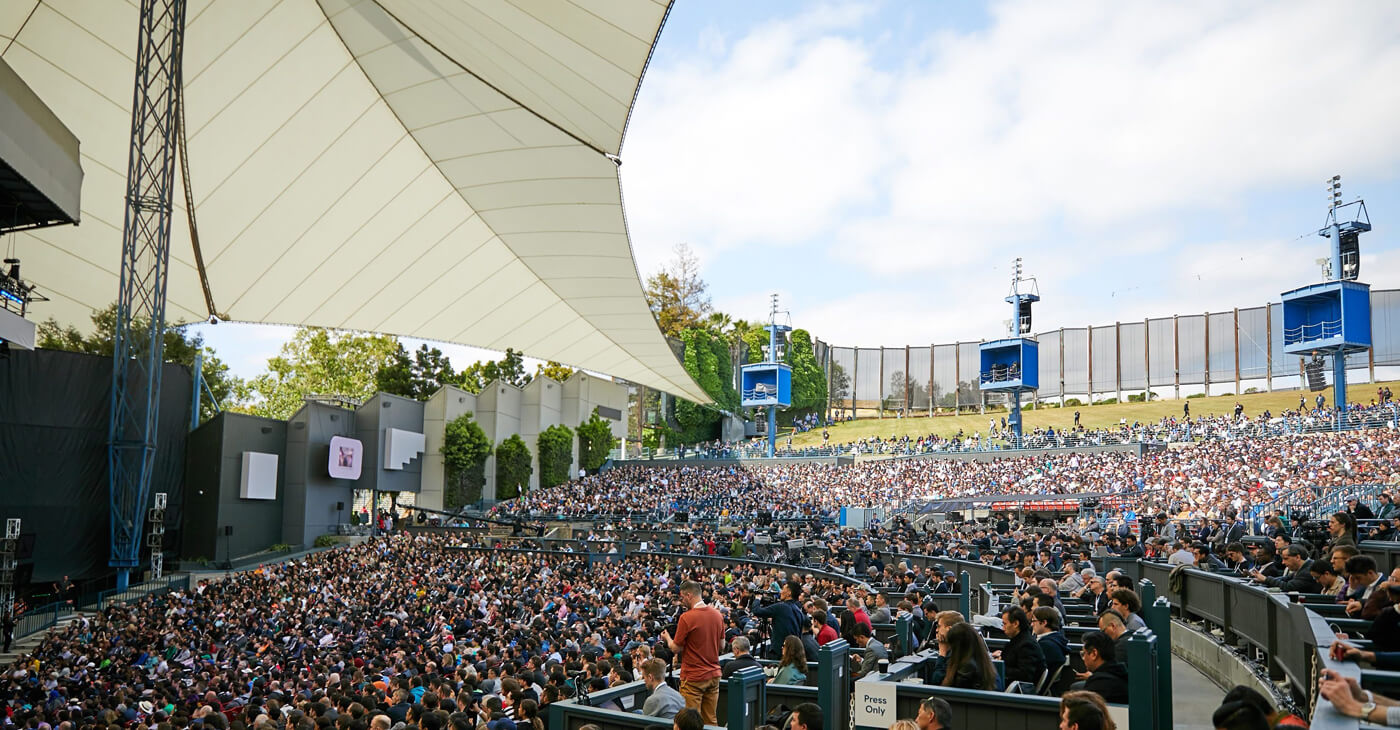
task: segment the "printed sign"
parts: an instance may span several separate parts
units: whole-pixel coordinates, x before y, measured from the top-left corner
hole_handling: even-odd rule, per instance
[[[897,682],[859,681],[855,683],[854,698],[854,718],[856,727],[865,727],[888,728],[896,719],[896,698]]]

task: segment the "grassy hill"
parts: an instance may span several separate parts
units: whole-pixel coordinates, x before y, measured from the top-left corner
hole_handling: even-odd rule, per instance
[[[1023,405],[1024,424],[1027,431],[1037,427],[1053,426],[1057,429],[1072,427],[1075,410],[1081,412],[1081,424],[1088,428],[1117,425],[1120,420],[1152,422],[1167,416],[1181,416],[1183,404],[1189,402],[1192,416],[1231,414],[1237,401],[1243,405],[1247,416],[1256,415],[1267,409],[1275,414],[1298,406],[1299,395],[1303,396],[1310,407],[1317,393],[1300,390],[1173,400],[1158,400],[1147,403],[1127,403],[1059,408],[1041,406],[1035,410]],[[882,438],[907,435],[914,437],[930,434],[950,436],[962,430],[967,434],[987,432],[988,419],[994,417],[999,421],[1005,411],[997,411],[982,415],[976,414],[955,416],[867,419],[837,425],[830,428],[831,443],[838,444],[875,436]],[[1395,392],[1400,393],[1400,380],[1384,383],[1355,385],[1349,388],[1349,399],[1354,403],[1369,403],[1379,386],[1389,386]],[[794,446],[821,445],[820,429],[796,435],[793,440]],[[1332,399],[1332,387],[1322,392],[1330,405]]]

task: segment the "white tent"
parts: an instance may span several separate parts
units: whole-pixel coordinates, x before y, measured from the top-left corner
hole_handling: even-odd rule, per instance
[[[709,400],[681,367],[646,306],[626,230],[616,161],[634,95],[670,4],[665,0],[189,0],[184,58],[186,128],[201,247],[216,309],[233,320],[362,330],[523,352],[620,377],[702,402]],[[137,0],[6,0],[0,3],[0,55],[82,141],[82,225],[21,233],[16,243],[28,276],[53,300],[34,314],[78,324],[116,298],[137,26]],[[176,193],[167,314],[171,323],[208,318],[181,199]]]

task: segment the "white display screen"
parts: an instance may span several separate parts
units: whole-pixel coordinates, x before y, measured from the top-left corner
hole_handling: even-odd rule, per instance
[[[328,472],[332,478],[355,480],[360,479],[363,461],[363,444],[358,440],[339,436],[331,437],[329,449]]]

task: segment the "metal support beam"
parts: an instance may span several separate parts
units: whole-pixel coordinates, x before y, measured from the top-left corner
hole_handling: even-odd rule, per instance
[[[172,204],[186,0],[142,0],[136,54],[129,163],[125,195],[126,207],[123,232],[109,428],[110,565],[118,569],[118,588],[127,587],[130,571],[140,565],[145,512],[156,451]]]

